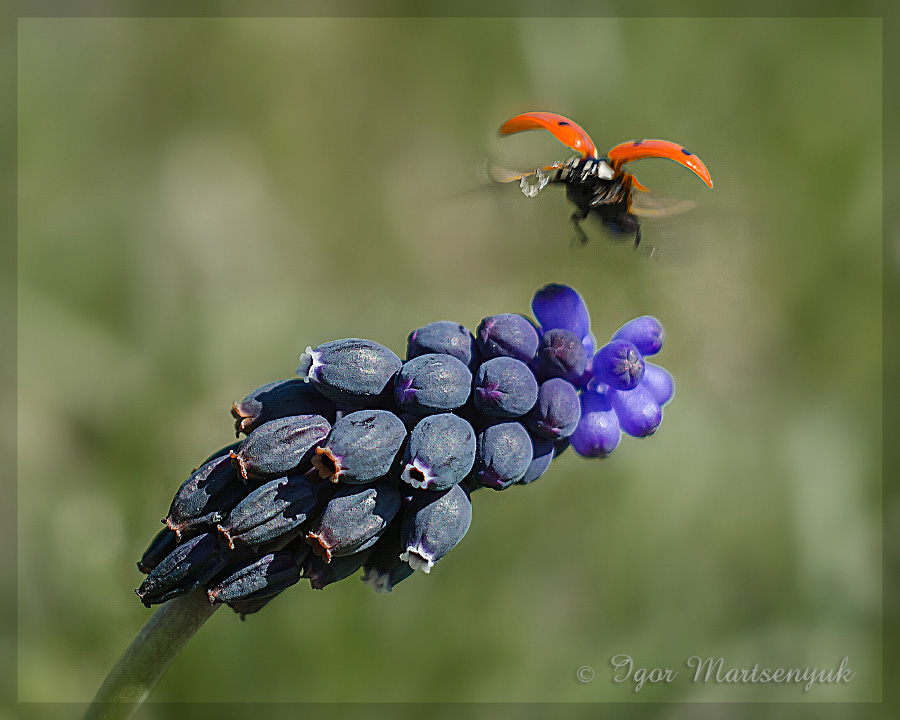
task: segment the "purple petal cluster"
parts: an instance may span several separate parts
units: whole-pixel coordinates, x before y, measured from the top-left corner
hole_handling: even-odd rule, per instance
[[[609,342],[598,349],[584,301],[573,288],[549,284],[537,292],[531,304],[536,321],[510,312],[484,317],[474,334],[458,323],[444,320],[425,325],[409,334],[405,361],[377,342],[355,338],[326,342],[301,354],[297,378],[267,383],[231,407],[239,442],[213,453],[177,490],[164,524],[137,565],[147,577],[136,592],[147,607],[199,588],[205,589],[211,603],[226,603],[244,618],[305,577],[316,590],[362,571],[362,580],[379,592],[389,591],[420,568],[425,574],[464,538],[472,519],[471,493],[484,487],[499,490],[536,481],[569,445],[583,457],[606,457],[618,446],[622,433],[643,438],[656,432],[675,387],[671,374],[644,359],[660,351],[664,336],[660,322],[645,315],[617,329]]]

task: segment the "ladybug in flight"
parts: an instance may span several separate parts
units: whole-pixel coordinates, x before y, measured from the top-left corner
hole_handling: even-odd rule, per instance
[[[615,233],[634,233],[635,247],[641,242],[641,229],[639,219],[632,211],[632,190],[647,192],[647,188],[640,184],[633,175],[622,170],[624,163],[647,158],[665,158],[673,160],[693,171],[712,189],[713,184],[707,168],[698,157],[681,146],[668,141],[648,139],[622,143],[609,150],[605,157],[599,157],[595,146],[585,131],[576,123],[561,115],[547,112],[528,112],[513,117],[500,127],[500,135],[504,136],[527,130],[545,129],[563,144],[580,154],[564,162],[557,162],[527,173],[497,177],[500,182],[520,181],[522,192],[532,198],[549,183],[565,183],[567,198],[577,207],[571,217],[582,243],[588,241],[580,222],[593,213],[607,229]]]

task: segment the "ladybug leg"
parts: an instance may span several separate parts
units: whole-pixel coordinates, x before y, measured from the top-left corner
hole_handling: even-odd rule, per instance
[[[617,236],[634,233],[634,247],[637,248],[640,244],[642,239],[640,222],[636,216],[630,213],[626,213],[610,217],[603,218],[604,225],[612,234],[614,239],[620,239],[614,236]]]
[[[581,223],[588,215],[588,211],[576,210],[571,214],[571,219],[576,231],[576,240],[579,244],[584,245],[588,243],[588,237],[581,225]]]
[[[623,231],[632,231],[635,233],[634,238],[634,247],[637,248],[640,244],[642,238],[640,222],[637,216],[629,212],[622,219],[620,226]]]

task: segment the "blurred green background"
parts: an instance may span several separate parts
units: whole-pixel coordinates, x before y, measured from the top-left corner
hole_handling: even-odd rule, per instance
[[[678,391],[656,436],[625,440],[607,461],[589,461],[567,454],[534,486],[476,495],[473,526],[464,541],[427,576],[419,574],[384,596],[352,579],[314,593],[305,581],[244,623],[225,608],[196,635],[152,697],[162,701],[874,701],[881,697],[881,53],[881,23],[864,19],[385,19],[26,19],[19,23],[19,250],[18,685],[19,701],[86,702],[149,614],[134,595],[137,561],[183,478],[212,451],[233,440],[229,404],[269,380],[291,376],[303,348],[340,337],[369,337],[403,353],[408,332],[435,319],[454,319],[473,329],[487,313],[528,312],[532,293],[547,282],[567,282],[585,295],[599,340],[634,316],[653,313],[665,324],[668,340],[658,360],[677,377]],[[546,132],[497,139],[499,123],[526,109],[558,111],[581,123],[602,150],[624,140],[662,136],[695,150],[712,172],[713,192],[673,162],[639,162],[631,168],[646,186],[700,203],[698,210],[644,232],[662,250],[658,261],[606,240],[597,226],[587,247],[575,246],[562,190],[526,200],[515,187],[485,188],[477,170],[487,160],[524,169],[569,156]],[[685,662],[691,655],[725,657],[727,667],[836,667],[845,655],[856,677],[846,685],[694,684]],[[641,666],[679,669],[672,684],[614,683],[610,658],[623,652]],[[595,669],[592,683],[576,680],[581,666]]]

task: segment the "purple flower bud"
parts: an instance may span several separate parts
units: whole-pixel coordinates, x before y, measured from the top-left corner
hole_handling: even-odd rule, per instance
[[[227,603],[232,610],[239,615],[241,621],[245,621],[247,615],[255,613],[260,610],[281,593],[274,593],[274,594],[256,598],[239,600]]]
[[[533,442],[528,432],[520,422],[502,422],[486,427],[477,437],[476,458],[472,476],[479,484],[497,490],[503,490],[524,476],[534,456]]]
[[[401,479],[416,489],[443,490],[462,480],[471,470],[475,459],[476,439],[474,430],[470,424],[456,415],[447,413],[425,417],[412,429],[405,453]]]
[[[529,484],[543,475],[549,467],[556,454],[556,447],[553,441],[539,437],[532,437],[533,445],[533,457],[524,475],[514,484]]]
[[[222,456],[229,456],[231,451],[237,451],[243,443],[243,440],[239,440],[214,452],[205,459],[201,465],[203,465]]]
[[[297,535],[291,539],[288,543],[286,543],[283,549],[293,555],[298,568],[302,568],[303,563],[307,556],[311,552],[311,548],[303,535]],[[324,502],[320,502],[320,505],[311,513],[309,517],[313,518],[320,514],[322,509],[324,509]],[[327,487],[327,483],[322,483],[323,486]],[[326,493],[325,498],[330,497]]]
[[[421,416],[455,410],[465,404],[470,395],[472,383],[472,374],[463,362],[449,355],[430,353],[417,356],[404,364],[395,379],[394,399],[401,409],[412,414]]]
[[[314,516],[316,510],[333,489],[330,484],[312,482],[307,476],[295,475],[269,481],[253,491],[242,501],[218,527],[232,549],[239,545],[249,545],[255,547],[274,541],[289,534],[294,535]]]
[[[461,486],[457,484],[444,491],[420,491],[414,494],[411,501],[403,510],[401,532],[403,552],[399,558],[415,569],[421,568],[425,573],[429,573],[434,564],[459,543],[469,528],[472,514],[471,501]]]
[[[438,321],[429,324],[412,332],[408,339],[407,360],[422,355],[432,353],[441,353],[453,356],[464,364],[471,370],[475,368],[479,359],[477,347],[472,333],[463,326],[451,321]]]
[[[401,497],[394,480],[387,479],[371,485],[361,486],[356,485],[342,486],[329,501],[316,524],[315,529],[307,534],[306,538],[313,551],[328,563],[334,558],[350,555],[373,546],[400,509]]]
[[[388,527],[382,536],[373,547],[370,554],[363,567],[362,581],[377,592],[391,592],[394,587],[415,572],[411,566],[400,559],[400,555],[405,549],[401,543],[401,536],[402,522],[398,516]]]
[[[328,585],[346,578],[354,574],[364,565],[370,554],[372,548],[369,548],[353,554],[334,558],[329,563],[315,553],[309,553],[302,566],[302,577],[309,579],[312,589],[321,590]]]
[[[251,393],[239,403],[233,403],[232,414],[235,419],[236,435],[241,432],[248,433],[265,422],[289,416],[304,415],[320,415],[326,418],[330,423],[334,421],[336,409],[334,403],[323,395],[312,385],[300,378],[271,382],[262,386]]]
[[[572,447],[581,457],[598,458],[607,457],[617,446],[620,440],[621,432],[618,418],[606,393],[595,391],[584,391],[581,396],[581,418],[575,431],[569,438]]]
[[[211,533],[205,533],[189,539],[179,545],[149,573],[139,588],[134,591],[146,607],[157,604],[200,587],[225,567],[227,563],[226,552]]]
[[[317,448],[312,463],[323,479],[354,484],[365,484],[385,475],[390,471],[407,435],[406,427],[396,414],[382,410],[363,410],[346,415],[337,421],[328,436],[323,446]]]
[[[486,416],[500,418],[513,418],[522,416],[529,412],[536,402],[538,390],[537,379],[525,363],[510,357],[498,357],[485,362],[479,367],[475,377],[473,397],[475,408]]]
[[[142,556],[141,560],[137,564],[138,569],[145,574],[151,572],[168,555],[173,551],[178,543],[176,533],[167,527],[161,530],[154,538]]]
[[[300,363],[296,373],[314,384],[320,392],[335,402],[350,407],[388,407],[392,400],[394,375],[399,371],[402,362],[391,350],[373,341],[351,338],[324,343],[314,349],[310,348],[300,356]]]
[[[327,420],[319,415],[297,415],[277,419],[264,423],[250,433],[239,450],[231,453],[233,464],[238,467],[243,478],[251,480],[264,480],[303,470],[303,465],[309,462],[315,448],[324,441],[331,428]]]
[[[614,339],[599,350],[594,357],[592,363],[592,371],[596,380],[618,390],[628,391],[636,387],[643,377],[645,364],[642,356],[637,347],[631,341],[620,339]]]
[[[211,603],[228,603],[243,600],[251,600],[275,595],[299,581],[301,573],[294,557],[290,552],[281,551],[254,558],[249,562],[240,563],[226,567],[227,576],[206,592]]]
[[[671,400],[674,394],[675,388],[674,378],[663,368],[654,364],[645,362],[645,369],[644,376],[641,383],[651,394],[659,405],[662,407]]]
[[[528,319],[520,315],[512,314],[500,314],[484,318],[477,329],[477,344],[484,360],[499,357],[512,357],[526,363],[530,362],[537,350],[538,342],[538,334],[533,325]]]
[[[533,366],[537,376],[542,382],[552,377],[560,377],[574,383],[579,381],[584,373],[587,363],[587,355],[581,338],[566,330],[558,329],[552,329],[547,331],[541,336],[540,343]]]
[[[402,412],[398,414],[399,418],[403,423],[409,433],[422,418],[420,416],[414,415],[406,412]]]
[[[280,590],[274,593],[259,597],[245,598],[228,602],[228,606],[237,613],[242,621],[246,620],[246,616],[258,612],[272,600],[284,591]],[[289,552],[293,558],[295,565],[298,569],[302,566],[304,560],[309,551],[309,547],[302,539],[298,538],[289,543],[283,552]]]
[[[168,515],[163,521],[175,533],[179,541],[187,534],[197,529],[212,526],[223,520],[231,509],[235,507],[247,493],[247,488],[232,465],[230,455],[223,455],[209,461],[193,473],[182,485],[177,492],[171,504]]]
[[[662,419],[662,412],[650,389],[641,384],[629,391],[611,390],[609,394],[612,406],[618,417],[621,428],[625,433],[634,437],[646,437],[655,433]]]
[[[552,329],[562,329],[570,331],[579,338],[584,338],[590,334],[590,321],[588,312],[583,299],[575,290],[568,286],[557,284],[548,284],[536,293],[532,301],[532,310],[543,332]]]
[[[613,334],[613,340],[627,340],[633,343],[642,355],[649,356],[657,353],[661,349],[665,336],[663,328],[659,321],[651,316],[642,316],[628,322]]]
[[[581,405],[578,393],[572,384],[561,378],[551,378],[540,385],[536,403],[526,420],[526,426],[537,435],[552,440],[568,437],[575,430],[581,415]]]

